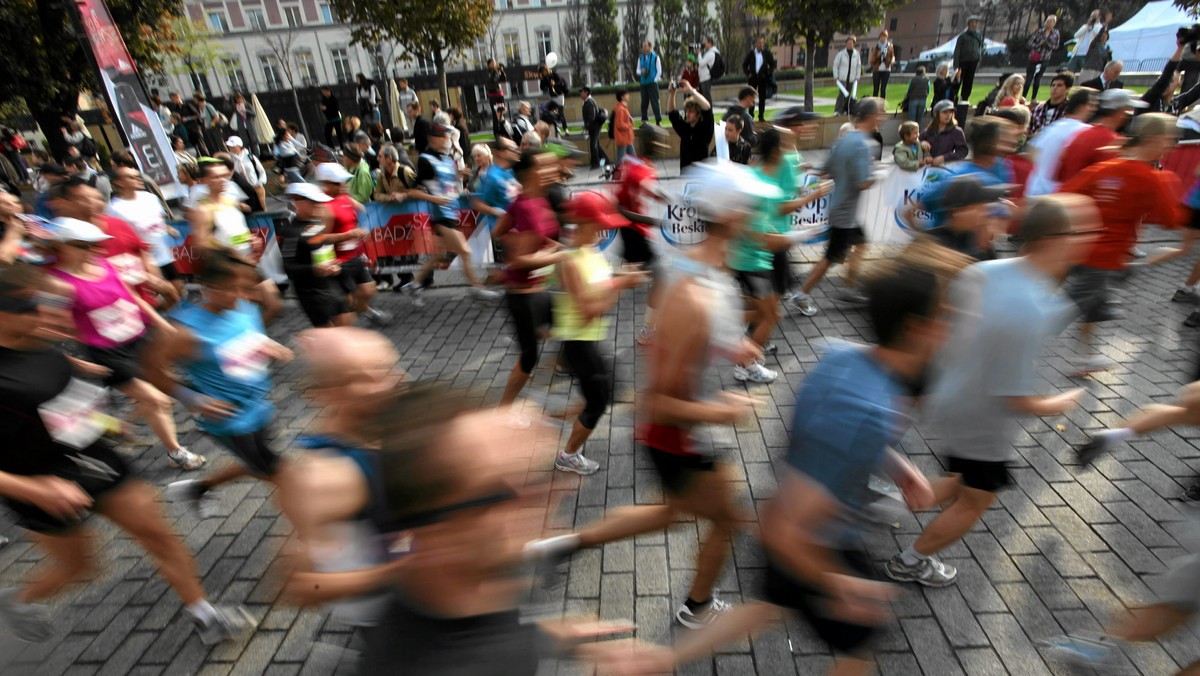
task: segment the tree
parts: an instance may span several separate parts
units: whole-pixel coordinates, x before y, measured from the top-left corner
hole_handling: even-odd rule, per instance
[[[715,43],[730,68],[736,69],[748,47],[744,4],[742,0],[717,0],[717,36]]]
[[[500,35],[501,25],[504,17],[507,13],[507,9],[495,9],[489,21],[486,33],[486,39],[490,52],[489,57],[495,58],[502,67],[520,64],[508,64],[507,55],[502,55],[497,45]],[[508,4],[504,2],[504,6],[507,8]]]
[[[684,26],[685,44],[688,48],[702,43],[705,38],[712,37],[715,30],[715,22],[710,15],[708,0],[686,0],[686,7],[687,13]]]
[[[622,80],[636,80],[636,66],[642,47],[643,42],[648,39],[648,29],[646,0],[627,0],[625,7],[622,29],[623,37],[623,50],[622,63],[624,70],[621,76]]]
[[[652,11],[657,41],[657,52],[662,61],[662,71],[669,77],[674,77],[680,71],[687,52],[686,44],[679,28],[681,20],[684,16],[683,0],[655,0]]]
[[[184,17],[178,17],[170,22],[169,26],[171,33],[168,43],[169,56],[166,71],[176,75],[188,75],[194,87],[206,95],[211,95],[211,91],[204,91],[204,81],[200,76],[222,66],[228,53],[214,38],[214,34],[207,24]]]
[[[560,13],[560,33],[563,37],[562,42],[562,56],[570,63],[575,82],[581,86],[587,81],[585,73],[588,58],[587,9],[582,0],[569,0],[566,10]]]
[[[263,36],[269,48],[274,55],[282,70],[288,86],[291,91],[297,118],[301,126],[305,137],[309,139],[309,133],[299,101],[294,79],[295,64],[293,60],[293,45],[297,36],[297,31],[290,27],[277,31],[265,33]]]
[[[64,154],[67,146],[61,135],[62,115],[75,116],[80,90],[98,90],[100,84],[85,52],[86,47],[74,25],[75,7],[69,3],[58,3],[46,0],[4,0],[0,5],[0,34],[6,35],[4,48],[0,52],[0,104],[22,97],[46,136],[51,152],[58,157]],[[168,21],[182,12],[182,4],[175,0],[108,0],[108,7],[132,57],[141,67],[154,69],[161,66],[165,54],[163,36],[169,32]]]
[[[588,0],[587,9],[587,28],[589,36],[589,46],[593,61],[591,70],[594,80],[603,83],[614,83],[618,76],[618,64],[620,41],[620,34],[617,27],[617,10],[615,0]]]
[[[805,106],[810,112],[813,108],[814,70],[812,66],[817,48],[827,46],[836,32],[862,33],[881,22],[887,11],[902,4],[903,0],[749,0],[749,6],[756,14],[773,16],[776,29],[776,37],[780,42],[793,43],[803,39],[805,43]]]
[[[446,74],[446,64],[473,47],[488,31],[494,8],[494,0],[455,0],[451,2],[439,2],[427,0],[331,0],[334,11],[353,26],[351,35],[353,43],[366,47],[387,39],[394,41],[411,57],[417,54],[424,55],[434,63],[442,102],[449,102]]]

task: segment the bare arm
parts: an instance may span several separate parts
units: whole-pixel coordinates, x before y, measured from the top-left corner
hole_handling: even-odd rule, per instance
[[[1084,391],[1081,387],[1055,395],[1046,397],[1029,396],[1021,397],[1008,397],[1007,401],[1010,408],[1016,412],[1040,417],[1060,415],[1075,407]]]
[[[477,197],[472,197],[470,202],[472,209],[478,212],[486,214],[494,217],[499,218],[505,214],[504,210],[489,205]]]

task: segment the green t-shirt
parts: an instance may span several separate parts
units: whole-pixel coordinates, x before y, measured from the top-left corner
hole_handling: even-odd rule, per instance
[[[779,214],[779,208],[782,203],[794,199],[797,192],[797,174],[799,162],[798,152],[785,153],[775,175],[767,174],[761,166],[753,169],[756,178],[781,189],[779,197],[763,200],[759,211],[752,217],[748,229],[752,232],[775,234],[784,234],[791,231],[791,214],[783,215]],[[758,242],[746,237],[741,237],[731,247],[729,258],[729,267],[734,270],[747,272],[768,271],[773,268],[773,253]]]

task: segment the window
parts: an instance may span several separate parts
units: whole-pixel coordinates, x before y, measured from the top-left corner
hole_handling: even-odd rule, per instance
[[[297,75],[304,86],[314,86],[318,84],[318,78],[315,63],[314,56],[311,50],[306,49],[298,50],[294,53],[297,69]]]
[[[956,12],[952,14],[951,28],[956,29],[958,25],[959,21],[959,14],[960,13]]]
[[[536,42],[538,53],[538,61],[544,61],[547,54],[553,51],[551,39],[551,30],[546,28],[536,30]]]
[[[241,66],[240,59],[234,58],[224,58],[224,65],[227,74],[230,90],[234,92],[248,92],[248,87],[246,81],[244,72]]]
[[[229,33],[228,23],[224,15],[219,12],[210,12],[208,15],[210,25],[215,32],[222,33]]]
[[[259,9],[248,9],[247,14],[248,22],[252,30],[257,31],[264,31],[266,28],[266,22],[264,16],[263,11]]]
[[[515,31],[506,31],[503,35],[504,58],[507,63],[511,65],[519,65],[521,61],[519,34]]]
[[[273,54],[264,54],[259,56],[260,60],[260,65],[263,72],[265,84],[268,90],[273,91],[283,89],[283,82],[277,57]]]
[[[383,80],[387,79],[387,65],[382,45],[377,45],[370,50],[372,70],[372,78],[376,80]]]
[[[423,75],[432,75],[436,74],[436,66],[434,61],[430,56],[418,54],[417,57],[417,71]]]
[[[302,16],[300,8],[295,6],[290,6],[288,7],[284,7],[285,16],[289,27],[297,27],[302,25]]]
[[[512,8],[511,4],[511,0],[496,0],[496,9],[503,11],[507,10]]]
[[[334,24],[335,22],[332,7],[328,4],[322,4],[319,6],[323,24]]]
[[[889,22],[889,32],[895,32],[898,28],[898,18],[891,18]]]
[[[343,84],[352,81],[353,77],[347,48],[333,48],[331,53],[336,81]]]

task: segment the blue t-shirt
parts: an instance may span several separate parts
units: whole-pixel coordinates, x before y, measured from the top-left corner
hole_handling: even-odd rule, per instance
[[[834,185],[829,204],[829,226],[835,228],[849,228],[857,226],[857,214],[859,198],[862,192],[860,185],[870,179],[872,171],[871,151],[867,136],[859,131],[855,130],[848,133],[835,143],[827,162],[826,170],[834,181]]]
[[[859,346],[840,346],[831,348],[797,393],[787,462],[793,468],[819,484],[842,505],[844,516],[859,513],[873,498],[868,486],[870,474],[879,472],[888,446],[900,437],[909,417],[901,409],[907,392],[896,376],[873,358],[868,348]],[[836,546],[853,534],[853,528],[845,528],[831,536],[842,541],[827,543]]]
[[[236,308],[217,314],[187,301],[168,315],[171,319],[190,330],[197,345],[192,360],[186,364],[185,375],[192,388],[201,394],[232,404],[237,410],[231,415],[221,419],[197,418],[197,425],[206,432],[219,436],[240,436],[261,430],[270,422],[275,409],[268,399],[271,388],[269,368],[271,360],[267,350],[269,344],[258,307],[242,299]]]
[[[480,183],[476,197],[489,206],[507,210],[519,191],[519,186],[511,169],[507,169],[492,163],[485,172]],[[489,227],[494,225],[496,219],[490,216],[486,216]]]
[[[947,168],[948,176],[929,185],[922,198],[922,202],[931,215],[930,229],[942,227],[947,219],[948,214],[941,206],[941,198],[946,188],[954,177],[965,175],[973,175],[979,178],[982,184],[986,186],[1014,183],[1014,178],[1008,165],[1001,161],[997,161],[990,167],[983,167],[971,162],[960,162],[951,164]]]

